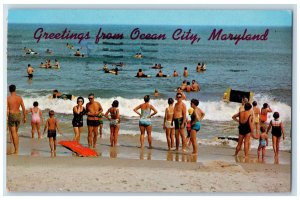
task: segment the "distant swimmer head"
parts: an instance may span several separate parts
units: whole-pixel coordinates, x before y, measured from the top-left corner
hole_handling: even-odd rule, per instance
[[[55,59],[55,62],[57,62],[57,59]]]
[[[112,107],[116,107],[117,108],[119,104],[118,100],[114,100],[112,104]]]
[[[245,111],[247,111],[251,109],[252,107],[252,105],[251,104],[247,102],[244,106]]]
[[[28,68],[29,67],[32,65],[28,64]]]
[[[36,100],[33,104],[34,107],[37,107],[39,105],[37,101]]]
[[[84,101],[84,98],[80,96],[77,98],[77,104],[82,103],[83,105]]]
[[[181,87],[179,87],[178,86],[177,91],[181,91]]]
[[[200,63],[197,64],[200,65]]]
[[[159,70],[159,73],[162,73],[162,70]]]
[[[274,119],[278,119],[280,117],[279,112],[274,112],[273,117]]]
[[[184,84],[188,81],[185,80],[181,83],[185,83]]]
[[[16,90],[16,86],[14,85],[10,85],[9,88],[10,93],[11,92],[15,92]]]
[[[140,72],[142,72],[142,69],[137,70]]]
[[[187,67],[184,67],[184,70],[187,70]]]
[[[253,106],[257,106],[257,102],[255,101],[253,101],[252,104]]]
[[[196,81],[194,80],[192,80],[193,85]]]
[[[169,98],[168,101],[169,106],[170,105],[174,103],[174,102],[173,98]]]
[[[199,100],[195,99],[192,99],[191,102],[191,106],[195,105],[197,107],[199,104]]]
[[[244,97],[242,99],[242,103],[245,103],[243,104],[248,103],[248,98]]]
[[[58,90],[56,89],[52,91],[54,92],[52,93],[58,93]]]
[[[264,109],[268,108],[268,103],[264,103],[263,106]]]
[[[144,100],[146,103],[150,101],[150,96],[149,95],[145,95],[144,98]]]
[[[79,51],[79,49],[76,50]]]
[[[190,82],[187,82],[187,85],[190,85]]]
[[[194,110],[191,106],[188,110],[188,114],[191,115],[193,114]]]

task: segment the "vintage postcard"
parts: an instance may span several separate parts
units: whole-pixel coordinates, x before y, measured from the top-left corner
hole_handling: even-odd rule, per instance
[[[7,75],[6,168],[6,194],[17,194],[21,192],[36,192],[63,193],[82,192],[88,193],[143,192],[204,194],[216,192],[245,193],[291,193],[291,183],[292,135],[292,123],[293,17],[293,9],[171,9],[103,9],[97,7],[88,9],[62,7],[58,8],[11,8],[7,12]]]

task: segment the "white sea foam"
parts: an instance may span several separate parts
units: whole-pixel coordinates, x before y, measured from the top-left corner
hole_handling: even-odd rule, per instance
[[[233,119],[231,117],[238,111],[240,104],[236,103],[226,103],[220,100],[221,101],[201,101],[198,106],[205,112],[205,116],[204,120],[221,121],[230,121]],[[72,109],[76,104],[76,97],[74,100],[50,99],[46,96],[42,96],[38,97],[25,97],[24,101],[26,108],[32,107],[34,101],[39,101],[39,106],[42,110],[51,109],[58,113],[67,114],[72,114]],[[110,107],[113,100],[118,100],[119,104],[120,114],[126,117],[137,117],[136,113],[132,110],[137,106],[142,103],[143,103],[143,99],[129,99],[121,97],[116,97],[114,98],[97,98],[95,100],[100,102],[105,112]],[[272,100],[273,99],[267,96],[256,95],[255,98],[259,106],[266,102],[271,106],[273,112],[278,111],[280,115],[281,120],[286,121],[291,121],[291,107],[284,103]],[[149,102],[158,110],[157,116],[163,117],[164,115],[165,109],[168,105],[166,99],[153,99]],[[190,106],[190,101],[184,101],[188,109]],[[268,120],[272,120],[272,116],[270,113],[268,116]],[[89,101],[85,98],[85,104]]]

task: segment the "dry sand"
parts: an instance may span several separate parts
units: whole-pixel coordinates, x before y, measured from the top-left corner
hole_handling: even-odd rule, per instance
[[[171,192],[190,192],[185,194],[191,195],[191,192],[199,193],[224,192],[233,192],[239,194],[247,192],[290,192],[290,165],[283,165],[252,163],[236,163],[225,161],[185,162],[175,162],[156,160],[116,159],[101,157],[95,158],[67,157],[57,157],[53,158],[47,157],[17,156],[7,156],[7,169],[6,183],[8,192]]]

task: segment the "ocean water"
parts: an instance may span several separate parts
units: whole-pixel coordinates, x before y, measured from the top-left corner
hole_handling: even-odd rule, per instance
[[[291,110],[292,88],[292,27],[217,27],[197,26],[145,26],[95,25],[21,24],[8,24],[7,65],[7,85],[16,84],[18,93],[24,98],[26,108],[31,107],[34,101],[38,101],[46,118],[48,109],[53,109],[61,122],[63,130],[69,134],[73,134],[71,122],[72,116],[72,107],[76,104],[76,100],[49,99],[53,89],[57,89],[61,92],[84,97],[86,103],[88,94],[93,92],[105,111],[109,108],[113,100],[119,100],[122,119],[120,134],[139,137],[138,118],[132,109],[143,102],[143,96],[147,94],[153,95],[155,88],[160,92],[159,97],[151,97],[151,102],[158,111],[157,117],[153,118],[153,137],[158,140],[166,141],[162,127],[164,112],[169,97],[175,98],[174,89],[181,85],[183,80],[196,80],[201,86],[201,92],[186,94],[189,99],[185,102],[188,108],[190,104],[190,99],[195,98],[200,100],[199,107],[206,113],[199,135],[200,143],[206,145],[222,145],[225,141],[215,139],[219,136],[238,136],[237,124],[230,118],[238,111],[240,105],[236,103],[224,103],[221,98],[226,89],[230,87],[236,90],[251,91],[255,93],[254,98],[260,107],[266,101],[274,111],[278,111],[285,124],[286,140],[282,142],[282,150],[291,150]],[[262,33],[269,28],[268,41],[241,41],[236,45],[231,41],[207,41],[208,37],[214,28],[223,28],[223,33],[243,33],[245,28],[247,28],[249,33]],[[91,40],[83,40],[79,45],[77,40],[41,40],[38,44],[33,37],[35,30],[42,26],[46,32],[60,33],[66,28],[78,33],[90,31]],[[144,33],[166,33],[167,40],[131,40],[129,36],[131,31],[137,27]],[[191,41],[176,41],[171,38],[172,34],[178,27],[186,31],[190,30],[201,37],[200,41],[191,45]],[[99,71],[103,66],[105,62],[112,63],[125,62],[125,66],[118,76]],[[100,40],[98,44],[93,41],[100,27],[104,33],[124,33],[124,40]],[[38,65],[47,59],[60,61],[61,69],[57,70],[38,69]],[[179,74],[179,77],[155,78],[155,74],[159,71],[149,68],[159,62],[163,67],[162,71],[170,76],[175,68]],[[26,72],[28,63],[32,65],[35,69],[33,81],[28,80]],[[139,68],[143,69],[145,73],[151,75],[151,78],[139,79],[134,77]],[[202,73],[196,73],[197,62],[206,62],[207,70]],[[26,55],[23,50],[24,46],[33,49],[40,54],[37,55]],[[30,125],[28,122],[20,131],[23,135],[29,134]],[[72,56],[77,48],[84,54],[84,59]],[[184,67],[188,68],[190,75],[186,78],[182,77]],[[139,59],[132,58],[138,52],[142,53],[145,58]],[[108,122],[104,123],[104,134],[109,134]],[[75,46],[73,50],[66,48],[67,42]],[[51,55],[46,53],[46,48],[55,51]],[[257,148],[257,140],[251,143],[252,148]],[[104,42],[123,43],[118,45],[109,45]],[[227,141],[226,145],[235,146],[235,142]],[[270,121],[273,114],[269,114]]]

